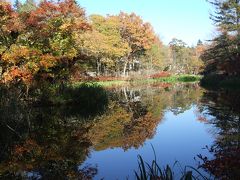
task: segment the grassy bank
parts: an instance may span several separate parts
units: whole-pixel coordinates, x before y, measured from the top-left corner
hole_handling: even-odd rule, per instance
[[[103,81],[99,81],[87,82],[89,83],[93,83],[104,87],[121,86],[131,83],[131,84],[146,83],[156,83],[158,82],[171,83],[186,82],[184,83],[190,82],[194,82],[199,81],[201,80],[201,76],[193,75],[175,75],[173,76],[157,78],[142,79],[138,79],[124,80]],[[84,82],[74,82],[73,85],[74,86],[76,87],[82,84]]]
[[[156,82],[162,82],[171,83],[186,82],[195,82],[200,80],[201,78],[201,76],[193,75],[177,75],[173,76],[165,77],[158,78],[154,78],[150,79],[138,80],[141,81]]]

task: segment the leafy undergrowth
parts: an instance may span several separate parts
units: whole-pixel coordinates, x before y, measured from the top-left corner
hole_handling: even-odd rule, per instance
[[[41,89],[40,94],[34,95],[37,96],[38,100],[39,101],[35,102],[35,106],[63,106],[67,108],[71,109],[74,111],[76,111],[84,116],[94,115],[103,112],[108,105],[108,98],[107,91],[101,86],[95,83],[83,83],[77,86],[66,85],[61,87],[61,86],[58,87],[54,86]]]

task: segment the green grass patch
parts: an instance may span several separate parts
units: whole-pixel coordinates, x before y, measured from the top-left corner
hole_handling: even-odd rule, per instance
[[[171,83],[186,82],[193,82],[200,81],[201,77],[202,78],[201,76],[193,75],[175,75],[173,76],[165,77],[150,79],[146,79],[142,81],[154,82],[162,82]],[[143,80],[139,80],[141,81]]]
[[[73,88],[74,87],[77,87],[81,85],[82,84],[89,84],[90,86],[92,85],[96,85],[104,87],[120,86],[121,86],[128,83],[128,81],[119,80],[119,81],[117,80],[113,80],[115,81],[102,81],[86,82],[76,82],[72,83]]]

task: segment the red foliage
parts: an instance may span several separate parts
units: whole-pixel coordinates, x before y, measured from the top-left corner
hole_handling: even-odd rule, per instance
[[[56,28],[60,28],[63,24],[63,20],[64,18],[68,19],[72,19],[70,24],[67,23],[65,29],[67,31],[82,30],[86,30],[90,29],[90,25],[87,22],[84,9],[80,7],[72,0],[68,0],[57,3],[56,3],[49,1],[43,1],[36,10],[32,11],[31,12],[26,21],[28,27],[34,28],[38,29],[42,36],[50,36],[54,32],[59,30]]]
[[[7,34],[13,32],[17,32],[23,29],[23,24],[19,21],[18,17],[18,13],[15,12],[12,7],[10,3],[6,2],[1,2],[0,0],[0,28],[2,33],[6,35]]]
[[[157,73],[149,76],[149,78],[158,79],[156,78],[168,77],[172,75],[168,72],[164,71]]]
[[[14,12],[11,6],[11,4],[7,3],[1,2],[0,7],[0,15],[2,16],[6,14],[10,14]]]

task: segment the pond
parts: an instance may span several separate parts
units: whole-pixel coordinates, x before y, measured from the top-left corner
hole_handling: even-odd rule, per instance
[[[178,83],[174,84],[158,83],[147,83],[143,84],[128,85],[121,87],[106,88],[107,101],[88,101],[84,102],[87,108],[84,112],[75,105],[48,107],[35,107],[1,96],[0,123],[0,177],[4,179],[80,179],[135,179],[134,172],[138,170],[138,155],[142,156],[145,161],[150,163],[154,158],[153,147],[156,153],[158,163],[162,168],[169,164],[173,169],[177,178],[181,173],[181,167],[190,166],[197,168],[205,175],[221,179],[234,179],[240,176],[238,169],[240,165],[240,122],[239,118],[240,108],[240,93],[236,90],[207,90],[202,88],[196,83]],[[104,107],[96,114],[96,106],[90,106],[92,102]]]

